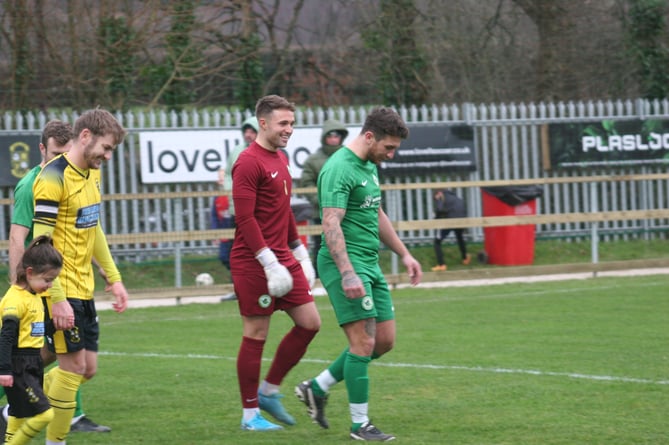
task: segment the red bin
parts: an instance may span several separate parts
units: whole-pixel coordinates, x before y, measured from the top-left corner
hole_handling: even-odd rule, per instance
[[[529,265],[533,263],[534,256],[535,224],[524,225],[489,227],[484,227],[484,248],[487,255],[488,264],[503,265]],[[536,198],[542,194],[542,189],[536,185],[528,187],[488,187],[482,189],[482,198],[483,216],[503,216],[536,215]]]

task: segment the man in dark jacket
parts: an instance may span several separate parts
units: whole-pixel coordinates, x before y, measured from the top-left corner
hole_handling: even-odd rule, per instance
[[[300,180],[300,187],[316,187],[318,176],[323,166],[330,156],[340,148],[348,135],[348,131],[342,123],[335,120],[326,120],[324,123],[321,136],[321,147],[307,158],[305,162]],[[319,204],[317,193],[307,195],[307,198],[314,208],[313,224],[321,224]],[[316,235],[312,237],[312,260],[316,265],[316,257],[320,248],[321,242],[321,235]]]
[[[466,208],[463,200],[450,190],[437,190],[434,195],[434,206],[435,218],[462,218],[466,217]],[[434,248],[437,261],[437,265],[430,270],[435,271],[443,271],[447,270],[441,243],[449,234],[453,230],[460,250],[462,260],[462,264],[467,265],[471,262],[471,257],[467,252],[464,237],[464,229],[460,228],[455,229],[440,229],[437,234],[434,240]]]

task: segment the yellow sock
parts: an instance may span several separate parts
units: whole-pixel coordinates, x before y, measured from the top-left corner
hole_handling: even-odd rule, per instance
[[[72,419],[76,405],[76,393],[83,378],[81,375],[63,370],[59,367],[55,367],[48,373],[52,375],[49,390],[47,394],[51,405],[54,411],[52,420],[47,427],[47,440],[58,442],[64,442],[70,428]]]
[[[21,445],[29,443],[32,439],[50,423],[54,414],[53,408],[49,408],[49,409],[33,417],[25,419],[15,419],[22,421],[19,429],[15,431],[11,440],[6,442],[15,445]],[[8,423],[8,435],[10,427]]]
[[[48,394],[49,389],[51,385],[52,379],[53,381],[53,376],[52,372],[57,366],[48,370],[44,375],[43,387],[45,395],[46,394]]]
[[[25,420],[25,418],[17,418],[13,416],[9,416],[8,419],[7,426],[4,439],[4,443],[9,443],[13,436],[16,431],[18,431]]]

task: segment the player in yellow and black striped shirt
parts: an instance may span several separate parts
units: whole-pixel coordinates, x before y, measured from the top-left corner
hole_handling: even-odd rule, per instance
[[[69,152],[57,157],[44,168],[36,180],[33,189],[35,203],[34,236],[51,232],[55,246],[63,255],[63,270],[50,291],[46,328],[46,334],[49,347],[56,352],[59,365],[49,372],[51,384],[45,390],[55,411],[54,419],[47,428],[47,443],[64,443],[69,429],[75,406],[75,394],[80,385],[94,376],[97,370],[97,357],[99,329],[93,296],[94,290],[92,262],[93,257],[104,271],[111,285],[111,292],[115,298],[114,309],[119,313],[127,308],[127,292],[112,258],[100,221],[100,169],[102,162],[109,160],[113,151],[124,139],[126,132],[112,114],[105,110],[95,109],[84,113],[75,121],[73,145]]]

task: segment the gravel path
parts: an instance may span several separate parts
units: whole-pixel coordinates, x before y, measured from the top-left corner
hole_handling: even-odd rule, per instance
[[[583,273],[561,274],[487,279],[480,279],[423,283],[418,287],[429,288],[475,286],[526,282],[558,281],[584,279],[591,279],[595,277],[592,272]],[[180,304],[207,303],[221,303],[222,295],[210,296],[170,298],[131,299],[129,303],[129,309],[135,308],[165,306],[172,306]],[[651,269],[637,269],[617,271],[598,272],[596,277],[619,276],[637,276],[669,274],[669,268],[653,268]],[[97,310],[111,310],[111,301],[96,301]],[[313,291],[315,296],[325,296],[326,294],[323,288],[317,288]],[[401,284],[397,288],[405,288],[411,285]]]

